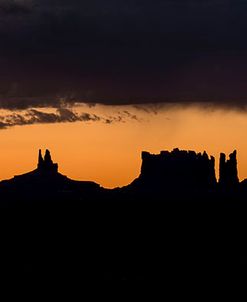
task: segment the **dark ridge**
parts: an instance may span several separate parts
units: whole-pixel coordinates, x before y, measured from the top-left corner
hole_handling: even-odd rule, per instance
[[[57,164],[53,162],[50,152],[46,149],[45,156],[39,151],[37,168],[31,172],[0,182],[0,207],[15,210],[2,215],[2,232],[7,239],[2,239],[1,273],[5,276],[9,275],[14,276],[29,277],[33,280],[48,280],[53,284],[63,282],[93,280],[152,280],[156,279],[169,280],[180,276],[187,281],[190,272],[199,278],[207,275],[207,269],[212,276],[212,269],[221,264],[226,267],[232,264],[247,264],[245,248],[247,203],[247,180],[239,182],[237,170],[236,150],[230,155],[228,161],[223,153],[220,157],[220,180],[216,182],[215,171],[215,159],[205,153],[175,149],[171,152],[163,151],[156,155],[146,152],[142,152],[142,164],[140,176],[126,187],[107,190],[92,182],[75,181],[59,173]]]
[[[93,182],[72,180],[58,172],[58,164],[53,162],[50,151],[46,149],[44,157],[39,149],[37,169],[27,173],[16,176],[12,179],[0,182],[0,197],[2,194],[3,200],[0,206],[13,205],[20,206],[27,201],[35,207],[40,199],[44,201],[44,195],[50,196],[54,194],[54,198],[50,201],[49,206],[60,200],[67,200],[69,205],[73,202],[69,199],[73,196],[73,200],[85,200],[94,198],[96,194],[101,194],[100,199],[117,199],[129,201],[131,196],[142,200],[151,195],[154,198],[160,200],[179,200],[183,199],[198,200],[198,198],[205,200],[214,198],[219,199],[222,194],[228,198],[239,199],[243,199],[247,181],[239,182],[237,167],[237,154],[236,150],[229,155],[229,159],[226,161],[226,154],[220,153],[220,173],[219,182],[217,182],[215,174],[215,158],[208,155],[205,151],[202,153],[198,153],[191,151],[180,150],[177,148],[170,152],[161,150],[160,154],[151,154],[147,152],[142,152],[142,163],[140,176],[127,186],[110,190],[102,188],[97,184]]]
[[[57,173],[58,171],[58,164],[54,164],[51,158],[50,151],[48,150],[46,150],[45,155],[43,160],[41,149],[40,151],[39,149],[39,154],[37,170],[41,173]]]
[[[219,169],[220,173],[219,183],[223,186],[227,186],[229,185],[231,186],[236,185],[239,183],[237,167],[237,160],[236,156],[237,154],[236,149],[234,152],[229,155],[229,159],[227,161],[226,159],[226,155],[223,153],[220,154],[220,165]]]
[[[210,187],[216,185],[215,168],[214,170],[215,160],[213,156],[209,158],[206,152],[197,154],[193,151],[180,151],[179,149],[175,149],[171,152],[165,151],[161,151],[159,155],[153,155],[147,152],[142,152],[142,163],[141,174],[139,178],[141,181],[147,184],[152,184],[162,186],[169,186],[175,184],[178,186],[187,187]]]

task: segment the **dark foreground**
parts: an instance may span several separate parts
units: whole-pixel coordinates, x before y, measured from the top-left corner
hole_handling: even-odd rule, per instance
[[[0,201],[1,245],[0,272],[5,277],[46,281],[53,283],[63,281],[81,282],[87,280],[166,280],[181,277],[185,281],[191,273],[198,279],[205,276],[208,271],[212,279],[216,268],[220,266],[227,270],[231,267],[247,264],[246,234],[247,228],[247,180],[238,182],[236,152],[231,153],[228,161],[222,153],[220,161],[220,180],[216,182],[213,157],[209,158],[206,153],[198,154],[192,151],[180,151],[176,149],[171,152],[164,151],[158,155],[142,154],[143,161],[140,176],[127,187],[107,190],[92,182],[83,182],[71,180],[58,172],[58,165],[53,163],[48,149],[43,159],[40,150],[37,169],[9,180],[0,182]]]
[[[69,205],[53,206],[48,207],[39,205],[24,209],[2,209],[1,214],[1,274],[8,277],[19,276],[36,280],[43,279],[51,282],[76,278],[77,281],[84,280],[148,280],[172,278],[181,273],[196,270],[200,272],[222,265],[228,267],[246,263],[246,208],[241,204],[209,201],[201,203],[189,202],[164,203],[153,201],[136,201],[126,202],[110,201],[84,203],[79,206],[73,202]]]

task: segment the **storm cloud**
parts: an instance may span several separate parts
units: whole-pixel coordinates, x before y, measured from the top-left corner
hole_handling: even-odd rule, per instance
[[[108,124],[123,122],[130,120],[140,121],[136,115],[132,114],[126,110],[120,111],[113,115],[100,115],[92,113],[76,111],[71,109],[65,108],[59,108],[52,112],[48,112],[47,109],[33,109],[15,111],[11,110],[7,113],[3,111],[0,115],[0,129],[6,129],[10,127],[17,126],[21,126],[39,124],[67,123],[80,122],[99,122],[103,123]]]
[[[247,101],[247,42],[245,35],[247,28],[247,2],[242,0],[164,0],[160,1],[136,0],[89,0],[82,1],[28,0],[0,0],[0,108],[11,109],[20,109],[45,106],[58,107],[61,101],[70,104],[77,102],[117,105],[121,104],[176,103],[210,102],[218,106],[245,108]]]
[[[107,123],[109,122],[105,118],[98,116],[94,114],[86,113],[76,113],[69,109],[64,108],[60,108],[53,112],[46,112],[41,110],[31,109],[24,111],[16,112],[8,114],[4,114],[0,115],[0,129],[5,129],[14,126],[19,126],[37,124],[63,123],[68,122],[75,122],[80,121],[84,122],[97,121],[101,121]]]

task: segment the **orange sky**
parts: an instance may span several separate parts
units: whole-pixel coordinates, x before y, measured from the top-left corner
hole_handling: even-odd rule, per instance
[[[216,167],[218,169],[218,158],[221,151],[228,153],[237,148],[238,153],[239,173],[240,179],[247,178],[247,145],[246,141],[247,121],[247,115],[236,111],[210,110],[203,110],[195,107],[181,108],[160,109],[157,114],[132,107],[112,107],[96,106],[91,108],[85,107],[79,109],[106,117],[110,116],[124,115],[124,121],[107,124],[101,121],[49,124],[26,126],[18,126],[0,131],[0,179],[6,179],[29,171],[36,167],[38,150],[47,148],[51,150],[54,161],[59,163],[59,171],[71,178],[81,180],[93,180],[106,187],[113,187],[126,185],[139,175],[141,160],[140,156],[143,149],[157,154],[161,150],[170,150],[176,147],[198,151],[206,151],[217,158]],[[138,120],[128,117],[125,110],[137,116]]]

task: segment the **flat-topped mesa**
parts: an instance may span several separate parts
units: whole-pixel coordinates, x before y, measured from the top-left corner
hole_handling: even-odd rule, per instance
[[[48,150],[46,150],[44,158],[43,158],[41,150],[39,150],[38,161],[37,171],[42,172],[54,173],[58,173],[58,164],[53,162],[51,158],[50,151]]]
[[[142,165],[140,179],[147,183],[150,183],[156,185],[168,185],[182,187],[210,187],[216,185],[215,168],[215,160],[213,156],[209,157],[206,152],[202,153],[197,153],[193,151],[187,151],[176,149],[171,152],[167,151],[161,151],[159,155],[154,155],[147,152],[142,152]]]
[[[229,159],[227,161],[226,159],[226,155],[223,153],[220,154],[220,158],[219,179],[219,183],[223,186],[232,186],[238,184],[239,182],[237,167],[237,160],[236,156],[237,154],[236,149],[234,152],[229,155]]]

